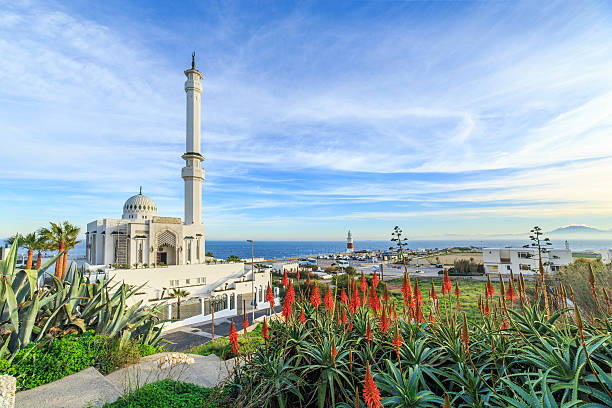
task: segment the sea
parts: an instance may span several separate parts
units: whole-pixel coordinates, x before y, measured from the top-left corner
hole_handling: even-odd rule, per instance
[[[307,257],[342,252],[346,249],[346,241],[254,241],[254,258],[274,259],[296,257]],[[469,239],[447,239],[443,240],[408,240],[408,249],[438,249],[454,247],[470,247],[476,249],[487,247],[503,248],[508,247],[520,247],[530,242],[526,240],[514,239],[485,239],[481,240]],[[205,252],[212,252],[215,257],[224,259],[233,254],[241,258],[246,259],[251,257],[251,244],[245,241],[235,241],[205,240]],[[606,248],[612,248],[612,239],[567,239],[570,249],[575,252],[587,251],[594,251]],[[354,245],[354,250],[388,250],[396,244],[386,240],[355,240]],[[83,257],[85,253],[85,246],[82,242],[70,252],[70,257]],[[556,239],[551,239],[554,248],[563,248],[566,240]]]

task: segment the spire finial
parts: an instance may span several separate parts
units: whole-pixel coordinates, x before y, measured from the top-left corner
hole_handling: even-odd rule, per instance
[[[139,195],[142,195],[142,186],[140,186]]]
[[[195,69],[195,50],[192,54],[192,69],[196,70]]]

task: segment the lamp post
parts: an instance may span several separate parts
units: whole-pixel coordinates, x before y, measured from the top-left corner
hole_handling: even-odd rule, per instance
[[[254,325],[255,319],[255,312],[256,296],[254,284],[255,279],[254,260],[254,241],[249,239],[247,242],[251,243],[252,253],[252,261],[251,265],[252,277],[252,290],[253,294],[252,307],[253,305],[252,314],[252,320]]]

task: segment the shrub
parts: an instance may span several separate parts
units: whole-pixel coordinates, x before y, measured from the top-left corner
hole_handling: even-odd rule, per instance
[[[95,366],[104,374],[111,372],[116,368],[135,361],[143,356],[153,354],[161,351],[161,347],[142,345],[132,341],[121,347],[118,339],[95,334],[91,330],[79,335],[73,334],[40,343],[32,343],[18,352],[12,363],[5,360],[0,360],[0,374],[8,374],[17,377],[17,391],[29,389],[57,380],[80,371],[91,366]]]
[[[174,381],[169,379],[159,381],[145,385],[114,402],[104,405],[105,408],[179,408],[187,407],[216,408],[220,406],[215,402],[220,391],[213,389],[203,387],[190,383]]]

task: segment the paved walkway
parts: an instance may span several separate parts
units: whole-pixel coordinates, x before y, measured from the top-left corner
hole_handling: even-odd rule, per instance
[[[232,372],[235,363],[233,359],[222,361],[215,355],[202,356],[198,355],[188,355],[195,360],[191,365],[182,364],[171,368],[160,368],[158,362],[166,353],[162,353],[142,358],[138,363],[115,371],[107,376],[102,376],[95,368],[90,367],[80,372],[30,390],[18,392],[15,399],[15,408],[74,408],[99,407],[109,402],[113,402],[128,392],[149,383],[158,381],[168,378],[175,380],[189,382],[205,387],[214,387],[222,381]]]
[[[162,342],[167,339],[168,343],[163,346],[165,350],[172,351],[186,351],[194,347],[208,342],[212,340],[212,322],[198,323],[181,327],[167,331],[162,336]],[[224,337],[229,335],[231,324],[232,318],[237,330],[242,330],[243,315],[240,316],[215,318],[215,337]],[[255,312],[256,319],[267,314],[268,309],[263,309]],[[252,312],[248,312],[247,317],[249,325],[253,325]],[[274,310],[279,314],[282,310],[282,306],[276,306]]]

